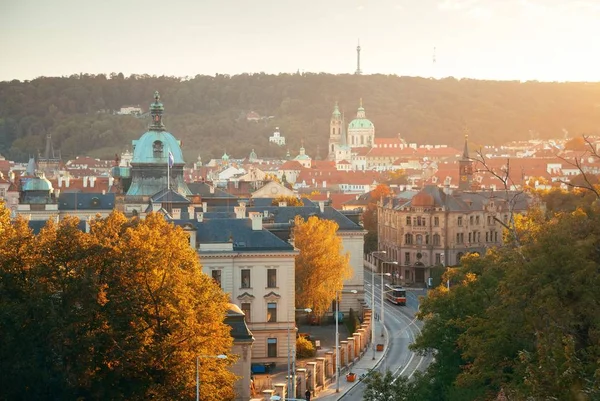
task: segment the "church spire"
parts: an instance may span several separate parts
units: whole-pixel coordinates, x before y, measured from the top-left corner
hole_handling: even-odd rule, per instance
[[[165,127],[162,121],[162,117],[164,110],[163,104],[160,101],[160,96],[158,91],[155,91],[154,96],[155,101],[150,106],[150,113],[152,118],[152,122],[148,129],[151,131],[164,131]]]

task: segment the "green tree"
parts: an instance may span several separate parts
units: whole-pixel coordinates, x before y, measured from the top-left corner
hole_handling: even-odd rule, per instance
[[[337,235],[338,224],[329,220],[322,220],[314,216],[305,221],[297,215],[293,231],[294,245],[301,251],[296,259],[296,296],[295,301],[297,306],[309,306],[315,315],[323,316],[335,298],[336,291],[342,290],[345,279],[351,277],[352,271],[349,265],[349,254],[343,252],[342,240]]]

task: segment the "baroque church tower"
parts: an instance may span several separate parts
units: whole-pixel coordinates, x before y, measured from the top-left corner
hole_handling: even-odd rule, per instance
[[[337,101],[330,121],[330,131],[328,153],[328,160],[335,160],[335,146],[341,144],[341,139],[343,126],[343,122],[341,113],[340,113]]]

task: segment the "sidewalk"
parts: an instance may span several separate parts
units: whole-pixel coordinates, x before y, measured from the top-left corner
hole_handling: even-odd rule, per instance
[[[330,401],[339,400],[343,398],[352,388],[360,383],[359,379],[362,375],[366,375],[371,370],[378,367],[387,353],[388,343],[388,334],[386,329],[385,331],[384,344],[384,352],[375,352],[375,358],[373,361],[373,354],[371,346],[354,365],[351,370],[354,373],[358,376],[355,382],[347,382],[345,376],[348,370],[343,368],[340,374],[339,388],[339,392],[336,392],[336,383],[334,382],[329,385],[325,390],[320,392],[317,396],[313,396],[310,400]],[[378,319],[375,323],[375,333],[380,333],[383,327]],[[375,340],[376,344],[380,342],[380,334],[377,334]]]

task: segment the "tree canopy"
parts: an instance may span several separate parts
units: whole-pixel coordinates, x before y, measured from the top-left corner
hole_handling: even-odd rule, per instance
[[[296,299],[296,306],[300,308],[311,308],[315,315],[322,316],[328,310],[338,291],[343,289],[344,280],[351,277],[352,271],[349,262],[349,255],[343,252],[342,240],[337,235],[338,225],[333,221],[320,219],[314,215],[306,220],[297,215],[293,231],[294,245],[301,251],[296,259]]]
[[[76,218],[67,218],[57,223],[50,219],[38,235],[34,235],[23,218],[11,223],[7,209],[0,205],[0,357],[1,385],[4,399],[72,400],[81,399],[145,400],[150,398],[159,400],[192,399],[195,393],[196,355],[228,354],[232,345],[229,327],[224,323],[228,301],[218,286],[201,271],[197,256],[183,230],[167,223],[160,214],[152,214],[143,220],[129,220],[117,211],[105,219],[90,221],[90,233],[82,231]],[[202,400],[232,400],[235,376],[226,368],[236,360],[232,354],[227,360],[202,359],[201,370],[203,391]]]
[[[460,267],[452,269],[452,286],[449,291],[443,285],[431,291],[421,305],[419,316],[425,322],[422,332],[411,348],[422,353],[435,352],[435,360],[424,374],[418,377],[411,389],[412,399],[429,400],[493,400],[502,391],[510,400],[597,400],[600,396],[597,362],[600,358],[600,298],[598,294],[600,259],[597,245],[600,241],[600,211],[594,202],[584,207],[544,217],[543,213],[533,213],[517,222],[516,230],[520,230],[521,244],[519,248],[502,248],[489,251],[484,257],[468,256],[462,259]],[[432,391],[430,396],[424,396],[426,387]]]
[[[219,156],[226,150],[237,157],[247,156],[254,148],[259,156],[285,156],[287,149],[297,152],[303,139],[308,154],[315,158],[319,147],[321,158],[325,157],[331,112],[336,101],[350,118],[358,107],[359,99],[363,98],[367,116],[375,124],[377,137],[394,137],[399,134],[409,142],[462,146],[462,129],[467,123],[473,140],[482,144],[498,145],[510,140],[526,138],[562,138],[567,131],[573,138],[585,134],[597,134],[600,118],[596,104],[600,94],[600,83],[553,83],[479,80],[446,78],[439,80],[388,75],[277,74],[253,74],[202,76],[187,78],[141,75],[125,76],[115,73],[110,75],[79,74],[68,77],[42,77],[29,81],[0,82],[0,153],[21,162],[44,146],[45,135],[50,133],[63,156],[71,158],[78,154],[110,158],[130,145],[132,139],[137,139],[149,123],[146,119],[111,114],[125,105],[139,105],[146,111],[155,90],[160,91],[165,107],[165,122],[168,130],[184,143],[184,157],[191,162],[200,154],[205,159]],[[279,126],[288,146],[282,147],[267,142],[275,128]],[[245,114],[253,110],[265,119],[248,121]]]

